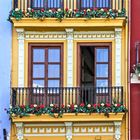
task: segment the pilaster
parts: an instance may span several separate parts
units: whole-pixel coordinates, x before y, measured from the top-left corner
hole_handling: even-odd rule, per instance
[[[121,136],[121,122],[114,122],[115,128],[115,138],[116,140],[120,140]]]
[[[67,85],[68,87],[72,87],[73,85],[73,35],[74,37],[73,33],[74,35],[74,30],[71,28],[67,28],[69,29],[64,29],[66,30],[67,38]]]
[[[72,122],[65,122],[66,130],[66,139],[68,140],[72,140]]]
[[[23,134],[24,130],[23,127],[23,123],[15,123],[17,131],[16,137],[17,135],[17,140],[23,140]]]
[[[115,48],[116,56],[115,61],[116,59],[115,67],[116,79],[115,77],[116,81],[115,82],[116,86],[120,86],[121,84],[121,55],[122,41],[122,28],[115,28],[115,43],[116,45],[115,46],[116,50]]]
[[[18,36],[17,40],[18,38],[18,87],[24,87],[24,29],[19,28],[17,29],[16,29]]]

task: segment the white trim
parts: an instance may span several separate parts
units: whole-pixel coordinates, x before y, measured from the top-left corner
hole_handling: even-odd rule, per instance
[[[86,31],[88,32],[82,31],[81,32],[79,31],[73,32],[73,29],[66,29],[66,32],[60,32],[62,31],[54,32],[42,32],[26,31],[25,34],[25,39],[28,40],[67,40],[67,31],[69,34],[72,30],[73,34],[73,40],[92,40],[90,39],[95,40],[114,40],[115,36],[115,35],[114,31]]]
[[[75,133],[77,134],[73,134],[73,136],[114,136],[116,134],[112,133],[95,133],[97,134],[93,133]]]
[[[115,45],[116,48],[115,53],[116,51],[116,56],[115,60],[116,60],[115,66],[116,78],[115,77],[116,81],[115,83],[117,83],[114,85],[119,86],[121,85],[121,55],[122,43],[121,38],[122,40],[122,29],[120,28],[115,28],[115,39],[116,47]]]
[[[73,126],[113,126],[115,124],[111,123],[74,123]]]
[[[43,136],[41,137],[46,136],[66,136],[66,134],[24,134],[24,136],[26,136],[31,137],[29,136],[34,137],[38,137]]]
[[[23,125],[26,127],[27,126],[65,126],[65,124],[54,124],[56,123],[52,124],[49,124],[45,123],[47,124],[43,124],[39,123],[41,124],[27,124]]]
[[[17,40],[18,38],[18,87],[24,87],[24,29],[16,29],[18,36]]]

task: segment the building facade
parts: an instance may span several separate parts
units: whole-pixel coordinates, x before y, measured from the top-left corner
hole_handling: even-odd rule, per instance
[[[140,45],[140,29],[139,25],[140,21],[140,15],[138,13],[140,5],[140,2],[135,0],[131,1],[131,14],[130,18],[131,22],[130,29],[130,64],[131,76],[130,93],[130,104],[131,108],[130,113],[130,118],[131,126],[130,124],[131,138],[132,140],[135,139],[140,139],[140,135],[139,130],[140,130],[140,126],[138,125],[140,121],[140,115],[139,108],[138,108],[140,96],[139,97],[140,83],[139,76],[137,72],[135,71],[136,69],[137,66],[138,68],[140,61],[139,55],[140,53],[139,49]],[[133,73],[135,72],[136,74]]]
[[[0,67],[0,84],[1,82],[0,89],[0,107],[1,105],[0,114],[0,140],[4,140],[4,135],[3,135],[4,133],[6,138],[6,132],[8,137],[10,133],[10,122],[9,117],[6,113],[5,108],[9,108],[10,100],[10,70],[11,52],[11,45],[12,39],[11,34],[12,30],[11,25],[7,20],[7,18],[9,15],[9,11],[10,11],[12,6],[12,2],[6,1],[0,1],[0,26],[1,24],[0,31]],[[3,5],[7,5],[4,7],[3,9]]]
[[[128,24],[127,20],[128,14],[128,0],[124,1],[116,0],[111,1],[107,0],[99,0],[95,1],[89,0],[51,0],[46,1],[36,0],[20,0],[13,0],[13,10],[11,11],[9,20],[11,21],[13,26],[12,31],[12,58],[11,85],[12,89],[11,98],[11,106],[10,113],[12,121],[11,126],[11,140],[20,140],[24,139],[33,140],[42,140],[49,139],[54,140],[58,139],[63,140],[74,140],[79,139],[84,140],[88,139],[103,140],[128,140],[128,113],[125,113],[128,106]]]

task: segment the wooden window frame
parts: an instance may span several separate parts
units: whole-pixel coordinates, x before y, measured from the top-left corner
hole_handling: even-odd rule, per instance
[[[108,60],[109,58],[108,63],[109,61],[108,65],[109,63],[108,76],[109,76],[108,79],[109,82],[108,85],[109,88],[112,84],[112,43],[88,43],[82,42],[84,43],[80,42],[82,43],[77,43],[77,86],[80,87],[81,85],[80,77],[81,75],[81,53],[80,51],[81,47],[87,47],[89,46],[99,48],[107,48],[107,46],[109,51]],[[94,78],[94,83],[95,81],[96,75]]]
[[[29,43],[28,52],[28,85],[29,87],[33,87],[32,84],[33,79],[37,79],[40,80],[40,78],[33,78],[33,62],[34,64],[33,59],[33,48],[41,48],[39,49],[44,48],[45,50],[45,60],[46,58],[46,49],[49,50],[46,48],[60,48],[60,63],[59,62],[48,62],[48,59],[47,62],[39,62],[40,63],[36,62],[34,63],[42,64],[44,63],[44,64],[45,66],[45,70],[47,69],[47,72],[46,70],[44,78],[41,78],[41,80],[44,79],[45,81],[44,86],[45,84],[45,88],[47,84],[46,85],[46,80],[47,78],[47,82],[48,84],[48,80],[57,79],[55,80],[60,79],[60,87],[64,86],[63,85],[63,43]],[[48,67],[48,64],[56,64],[57,63],[57,64],[59,63],[60,65],[60,78],[48,78],[48,76],[46,77],[48,70],[46,67],[47,65]],[[46,65],[45,63],[46,63],[47,63]]]

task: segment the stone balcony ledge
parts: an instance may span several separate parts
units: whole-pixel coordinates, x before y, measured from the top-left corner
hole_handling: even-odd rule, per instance
[[[126,22],[126,18],[124,17],[125,18],[121,17],[123,18],[117,18],[113,19],[109,18],[94,18],[90,19],[84,18],[66,18],[61,21],[61,22],[56,18],[44,18],[43,20],[30,18],[23,18],[20,20],[16,20],[15,18],[11,18],[11,20],[13,24],[13,26],[17,28],[32,27],[58,27],[56,28],[63,27],[120,27],[125,26]]]

